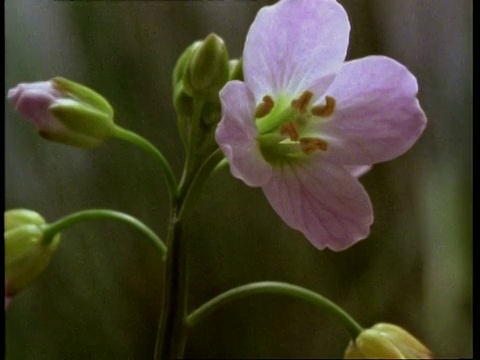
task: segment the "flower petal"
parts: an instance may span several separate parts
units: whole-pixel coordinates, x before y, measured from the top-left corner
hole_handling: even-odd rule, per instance
[[[328,95],[336,99],[337,107],[330,120],[322,124],[318,130],[330,139],[328,152],[324,154],[330,161],[353,165],[371,164],[390,160],[401,155],[412,146],[422,133],[426,125],[426,118],[416,97],[418,89],[416,78],[405,67],[394,60],[383,56],[372,56],[346,63],[328,91]]]
[[[262,187],[267,198],[274,209],[289,226],[302,232],[313,245],[319,249],[329,248],[335,251],[343,250],[369,235],[369,228],[373,221],[373,211],[369,198],[362,185],[343,167],[321,161],[309,161],[303,163],[285,164],[281,167],[275,167],[270,181]]]
[[[48,107],[59,98],[61,98],[61,93],[53,87],[52,81],[43,81],[45,82],[22,83],[13,88],[8,91],[7,97],[12,103],[16,110],[23,116],[29,120],[39,129],[44,129],[52,126],[52,122],[58,122],[52,118],[48,112]]]
[[[347,165],[345,167],[350,174],[355,177],[358,178],[365,174],[366,173],[371,170],[372,166],[370,165],[365,165],[351,166]]]
[[[350,27],[346,11],[334,0],[283,0],[272,6],[262,8],[258,13],[248,33],[243,56],[245,82],[253,93],[257,104],[264,95],[270,95],[275,98],[281,93],[291,96],[297,96],[308,90],[312,90],[317,97],[322,95],[333,80],[334,76],[339,70],[345,58],[348,46]]]
[[[251,93],[243,82],[237,81],[231,81],[220,91],[220,98],[222,105],[222,119],[217,128],[215,135],[217,142],[227,158],[230,164],[230,168],[233,176],[242,180],[249,186],[260,186],[266,183],[270,179],[272,171],[271,166],[263,158],[256,140],[257,130],[254,120],[254,113],[255,103]]]

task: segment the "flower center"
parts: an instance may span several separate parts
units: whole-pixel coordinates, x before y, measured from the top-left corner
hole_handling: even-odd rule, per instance
[[[257,105],[254,115],[255,115],[258,132],[257,140],[259,143],[263,154],[268,161],[273,162],[302,157],[307,156],[319,151],[326,151],[328,148],[328,143],[318,135],[312,127],[312,123],[324,120],[332,115],[335,110],[336,102],[334,98],[326,95],[324,104],[312,106],[310,103],[313,97],[313,93],[309,91],[305,91],[300,97],[296,98],[290,102],[284,98],[280,97],[275,101],[268,95],[264,96],[261,103]]]

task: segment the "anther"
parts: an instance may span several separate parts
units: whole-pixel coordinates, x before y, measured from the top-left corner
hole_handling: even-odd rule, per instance
[[[328,143],[325,141],[321,139],[315,138],[301,138],[299,141],[303,152],[307,154],[311,154],[317,150],[326,151],[328,147]]]
[[[301,113],[305,113],[308,105],[313,96],[313,93],[309,91],[305,91],[299,98],[292,100],[291,105],[294,109],[296,109]]]
[[[255,110],[254,114],[255,118],[261,118],[269,114],[272,109],[274,106],[274,102],[272,98],[267,95],[263,97],[262,102],[258,104]]]
[[[297,127],[293,122],[288,122],[283,124],[282,124],[280,128],[280,133],[283,135],[289,135],[290,139],[293,141],[298,141],[299,137],[299,135]]]
[[[332,115],[335,109],[336,104],[336,100],[333,97],[329,96],[325,96],[326,105],[320,105],[312,107],[311,112],[313,115],[323,117],[328,117]]]

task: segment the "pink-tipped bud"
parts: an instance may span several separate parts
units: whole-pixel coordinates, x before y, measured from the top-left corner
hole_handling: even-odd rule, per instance
[[[84,86],[63,78],[55,78],[48,81],[29,83],[21,83],[14,88],[10,89],[7,96],[17,111],[24,117],[31,121],[42,137],[52,141],[78,147],[89,148],[97,146],[113,134],[114,128],[112,108],[102,96],[90,89]]]

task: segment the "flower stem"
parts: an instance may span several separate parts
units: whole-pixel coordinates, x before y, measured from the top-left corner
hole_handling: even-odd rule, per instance
[[[183,225],[178,216],[178,206],[173,206],[171,213],[167,242],[168,252],[166,262],[166,273],[165,286],[161,316],[157,333],[154,355],[154,360],[168,360],[182,357],[184,349],[186,328],[184,322],[187,312],[186,308],[187,304],[187,282],[186,249],[186,240],[182,235],[182,229]]]
[[[151,143],[147,140],[141,136],[133,132],[118,126],[116,126],[114,136],[118,138],[126,141],[140,148],[154,157],[160,166],[165,178],[171,201],[173,202],[177,194],[177,182],[171,167],[170,165],[162,153]]]
[[[187,316],[187,326],[191,328],[207,317],[218,308],[230,302],[249,296],[259,294],[280,294],[300,299],[320,307],[336,318],[341,321],[348,331],[353,339],[357,337],[363,329],[350,315],[337,305],[325,297],[310,290],[291,284],[279,282],[257,282],[238,287],[230,290],[217,296],[204,304]]]
[[[188,328],[186,324],[187,310],[187,291],[188,279],[186,257],[187,240],[182,235],[183,224],[187,211],[192,209],[201,192],[201,188],[223,156],[220,151],[213,151],[208,158],[202,162],[197,159],[199,131],[199,124],[204,103],[200,101],[195,101],[194,110],[189,128],[187,153],[182,177],[172,205],[167,243],[168,251],[166,263],[166,270],[165,289],[161,314],[157,335],[154,356],[154,360],[163,360],[183,357]]]
[[[135,228],[145,235],[147,240],[151,243],[162,256],[164,258],[167,252],[167,248],[160,238],[147,226],[137,219],[127,214],[121,212],[105,209],[91,209],[77,212],[66,216],[53,223],[45,225],[44,236],[45,241],[51,241],[56,234],[78,223],[90,220],[109,219],[120,221],[128,224]]]
[[[208,157],[202,165],[188,184],[189,187],[181,188],[178,195],[179,201],[182,205],[179,213],[179,217],[183,217],[185,209],[189,209],[193,208],[201,192],[201,189],[207,180],[224,156],[221,150],[217,149]]]

